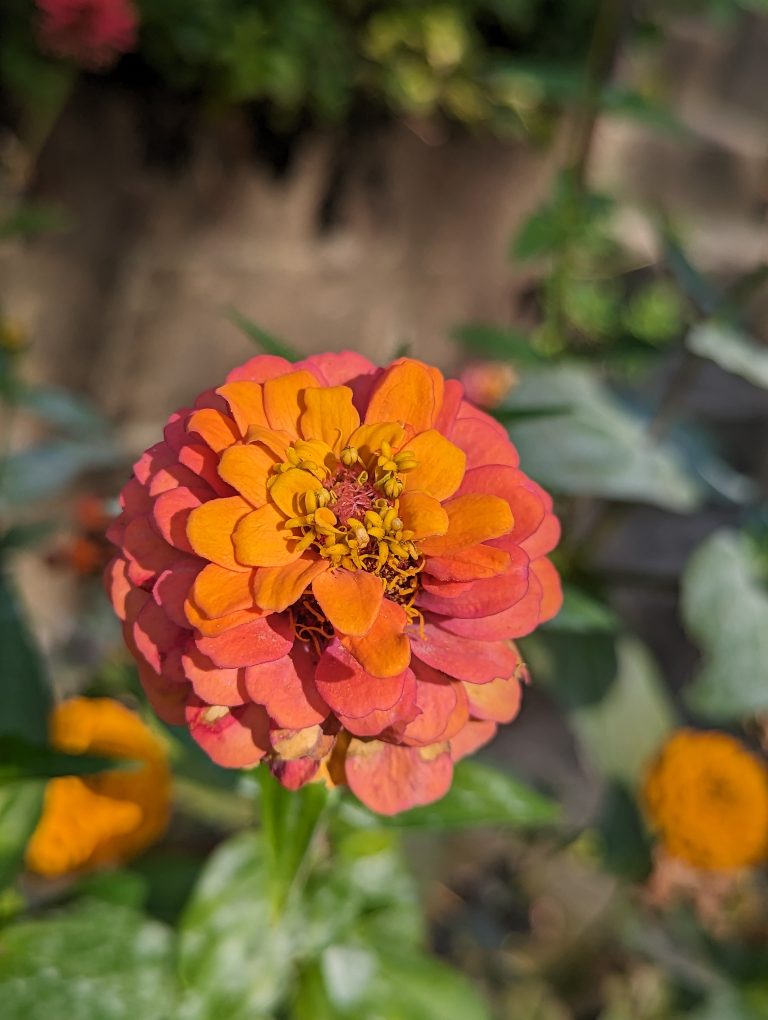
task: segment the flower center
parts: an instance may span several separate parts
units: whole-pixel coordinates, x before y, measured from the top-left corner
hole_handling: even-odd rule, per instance
[[[314,550],[334,568],[369,571],[382,578],[387,597],[403,606],[411,619],[419,618],[421,613],[412,606],[418,590],[418,577],[425,563],[414,542],[414,532],[406,528],[399,514],[399,499],[405,487],[404,475],[419,465],[408,451],[395,453],[386,441],[365,456],[355,447],[348,446],[337,455],[318,441],[301,441],[288,448],[285,461],[276,466],[273,480],[292,469],[307,472],[318,480],[317,488],[298,494],[298,505],[305,512],[286,521],[285,526],[300,532],[299,551]],[[323,623],[315,611],[317,607],[308,606],[306,623],[313,631]]]

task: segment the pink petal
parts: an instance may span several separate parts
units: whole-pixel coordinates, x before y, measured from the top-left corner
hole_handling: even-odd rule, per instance
[[[451,754],[453,761],[456,762],[473,753],[493,739],[497,730],[497,724],[490,721],[479,721],[470,719],[468,723],[450,740]]]
[[[364,741],[352,738],[345,759],[345,770],[347,781],[353,793],[370,809],[382,815],[391,815],[438,800],[446,794],[451,785],[453,770],[447,743],[420,748],[410,748],[377,741]]]
[[[159,535],[150,522],[150,517],[141,516],[134,519],[127,525],[123,539],[122,550],[130,562],[129,575],[135,584],[142,585],[170,567],[178,558],[178,553]]]
[[[215,666],[213,662],[201,653],[193,642],[189,642],[179,654],[179,665],[183,674],[190,682],[197,697],[208,704],[235,707],[245,704],[248,699],[245,692],[244,671],[236,669],[221,669]]]
[[[294,370],[294,366],[284,358],[271,355],[260,355],[251,359],[229,373],[226,378],[227,383],[242,381],[248,381],[261,383],[269,379],[284,375]]]
[[[468,716],[468,707],[467,696],[461,683],[451,679],[421,662],[414,662],[414,669],[417,679],[417,705],[422,713],[406,726],[402,734],[402,742],[411,746],[424,746],[448,739],[466,723]]]
[[[508,677],[515,674],[519,664],[519,658],[515,650],[503,642],[486,642],[464,638],[450,633],[430,621],[424,624],[424,639],[418,632],[411,634],[411,646],[413,655],[434,668],[456,678],[474,683],[486,683],[498,677]]]
[[[473,718],[500,723],[509,723],[519,714],[522,698],[522,689],[519,681],[515,676],[507,679],[498,678],[487,684],[465,684],[470,712]]]
[[[185,612],[184,605],[196,577],[204,565],[199,561],[180,559],[173,567],[161,573],[155,582],[152,590],[155,601],[165,612],[169,619],[179,627],[189,629],[189,623]]]
[[[531,633],[541,623],[541,609],[543,593],[542,585],[535,573],[535,564],[531,564],[528,590],[525,596],[512,606],[502,612],[487,617],[469,618],[448,617],[441,619],[440,626],[452,633],[480,640],[491,641],[523,637]]]
[[[276,660],[287,654],[293,645],[293,631],[289,620],[283,614],[271,614],[233,628],[215,636],[198,638],[196,642],[201,652],[208,657],[220,668],[238,668]]]
[[[299,729],[321,723],[328,715],[330,710],[317,689],[314,676],[315,668],[314,658],[297,641],[289,655],[271,661],[248,667],[245,671],[245,688],[250,699],[255,702],[264,705],[271,719],[281,728]]]
[[[469,618],[483,617],[496,614],[516,603],[527,593],[529,582],[529,560],[527,555],[516,546],[508,550],[510,554],[510,566],[505,572],[494,577],[478,580],[465,585],[448,582],[429,583],[424,579],[424,587],[417,600],[417,605],[421,608],[447,616]]]
[[[153,517],[155,525],[165,541],[175,548],[188,553],[194,553],[186,535],[186,527],[190,512],[210,497],[210,491],[200,487],[193,488],[179,486],[161,493],[155,501],[153,511]]]
[[[335,639],[326,649],[319,661],[315,676],[317,687],[322,697],[333,710],[350,718],[362,718],[374,711],[392,709],[402,697],[409,669],[393,677],[377,678],[365,672],[359,662]]]
[[[405,673],[405,680],[401,696],[394,706],[388,709],[377,709],[360,718],[351,717],[337,711],[337,718],[346,730],[356,736],[367,737],[377,736],[386,730],[398,735],[405,727],[419,716],[420,711],[417,701],[417,687],[415,675],[409,668]]]
[[[241,768],[252,766],[259,762],[270,749],[269,734],[269,720],[262,706],[252,705],[234,709],[208,705],[193,698],[186,708],[186,720],[192,736],[214,762],[224,767]]]

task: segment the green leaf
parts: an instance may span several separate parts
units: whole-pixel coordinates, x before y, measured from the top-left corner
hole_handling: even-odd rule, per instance
[[[632,881],[644,881],[649,875],[652,867],[651,842],[639,811],[636,799],[622,783],[611,782],[604,791],[597,823],[597,834],[602,862],[609,872]]]
[[[180,923],[179,966],[183,982],[205,1005],[204,1017],[225,1017],[229,1020],[247,1020],[273,1010],[289,991],[295,947],[293,926],[274,918],[270,892],[269,857],[259,834],[244,832],[224,843],[211,856]]]
[[[44,792],[44,784],[39,782],[29,782],[17,784],[0,789],[0,892],[14,880],[22,865],[27,844],[38,822],[42,808]],[[0,953],[2,944],[0,939]]]
[[[615,203],[606,196],[585,192],[565,173],[560,179],[553,198],[538,208],[523,225],[512,247],[512,255],[522,262],[560,253],[601,227],[613,209]]]
[[[618,672],[615,680],[602,700],[592,705],[578,708],[571,715],[571,723],[585,752],[603,775],[632,787],[637,783],[675,723],[674,713],[657,668],[646,647],[634,638],[626,637],[618,640]]]
[[[556,369],[529,371],[522,378],[509,403],[512,408],[572,406],[568,417],[554,417],[518,422],[510,427],[510,436],[519,449],[523,464],[535,465],[537,482],[559,493],[598,496],[603,498],[649,503],[680,512],[688,512],[697,506],[701,497],[701,486],[686,469],[682,455],[673,445],[657,443],[648,433],[646,422],[626,408],[589,370],[572,366],[564,366]]]
[[[87,902],[74,909],[53,914],[44,919],[19,923],[5,928],[0,935],[0,994],[4,1020],[52,1020],[58,1016],[71,1020],[164,1020],[178,1016],[172,972],[172,940],[170,931],[156,922],[149,922],[132,910],[112,903]]]
[[[49,536],[55,529],[55,524],[51,521],[43,520],[15,525],[9,528],[4,534],[0,535],[0,558],[10,552],[35,546],[40,540]]]
[[[230,309],[228,316],[229,320],[237,327],[266,354],[274,355],[295,362],[301,359],[301,355],[285,342],[264,330],[251,320],[235,309]]]
[[[476,323],[464,325],[456,328],[452,331],[452,337],[474,356],[516,362],[526,365],[530,364],[539,365],[546,360],[531,344],[530,337],[520,330]]]
[[[0,735],[0,784],[31,778],[53,778],[58,776],[79,775],[92,775],[99,772],[122,767],[130,767],[130,763],[104,757],[66,753],[52,749],[47,746],[31,742],[16,735]]]
[[[724,370],[740,376],[755,385],[768,389],[768,346],[757,342],[734,327],[727,324],[710,321],[696,326],[689,332],[686,342],[689,349],[699,356],[711,360]]]
[[[599,703],[607,694],[615,680],[618,667],[615,635],[609,632],[568,630],[566,626],[563,630],[546,628],[537,635],[522,642],[523,651],[531,664],[533,674],[542,679],[564,710],[569,711]]]
[[[343,807],[344,815],[351,819],[359,819],[361,824],[408,829],[440,830],[465,828],[483,825],[501,825],[524,829],[533,829],[554,824],[559,818],[559,807],[554,802],[508,774],[475,761],[465,760],[456,765],[452,787],[443,799],[432,804],[410,810],[389,818],[376,816],[350,800]]]
[[[544,625],[544,629],[577,633],[615,633],[620,622],[611,608],[574,586],[566,584],[563,588],[563,606],[555,618]]]
[[[33,386],[24,386],[17,395],[18,402],[27,410],[32,412],[45,421],[71,433],[82,435],[102,434],[109,428],[104,418],[80,399],[64,390],[50,387]]]
[[[768,705],[768,686],[765,673],[768,660],[768,590],[759,575],[754,547],[744,535],[730,530],[723,530],[714,534],[699,547],[688,562],[683,575],[681,605],[684,622],[691,636],[704,652],[704,663],[686,697],[695,710],[710,718],[727,721],[765,710]]]
[[[110,439],[96,432],[87,438],[66,438],[48,440],[11,454],[6,461],[2,479],[2,496],[12,505],[19,505],[49,497],[73,481],[84,471],[113,465],[116,455],[114,446]]]
[[[0,696],[0,736],[16,735],[41,744],[47,741],[47,721],[52,702],[50,689],[45,676],[42,661],[21,613],[9,578],[0,565],[0,646],[3,650],[2,692]]]

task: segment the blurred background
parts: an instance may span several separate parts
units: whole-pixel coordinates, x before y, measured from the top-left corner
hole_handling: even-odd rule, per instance
[[[494,1015],[519,1020],[749,1020],[768,1016],[766,887],[761,868],[714,875],[661,859],[646,829],[638,792],[648,763],[670,730],[683,724],[726,729],[759,751],[768,717],[768,513],[768,250],[768,4],[763,0],[396,0],[3,0],[0,17],[0,319],[2,598],[3,677],[17,667],[26,699],[29,669],[48,677],[57,696],[106,694],[142,704],[99,578],[109,553],[103,534],[134,459],[155,441],[169,413],[257,352],[355,349],[381,365],[405,352],[462,378],[470,396],[508,425],[526,471],[555,494],[565,531],[558,562],[567,584],[564,613],[522,646],[535,677],[518,720],[501,732],[484,757],[562,806],[560,825],[540,831],[535,821],[438,836],[420,832],[406,847],[427,913],[429,947],[480,985]],[[168,837],[132,870],[148,914],[175,924],[209,850],[238,825],[238,801],[218,813],[200,789],[213,780],[189,748],[176,751],[180,797]],[[44,726],[45,699],[29,702],[21,724],[11,678],[3,734]],[[63,894],[27,877],[23,896],[38,910],[57,905]],[[7,922],[24,911],[6,890]]]

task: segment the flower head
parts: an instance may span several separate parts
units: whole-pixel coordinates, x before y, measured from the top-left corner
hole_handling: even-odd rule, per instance
[[[723,732],[682,730],[676,732],[667,742],[646,776],[644,797],[649,817],[669,854],[699,868],[717,870],[737,869],[757,864],[768,852],[768,768],[734,738]]]
[[[463,386],[418,361],[402,359],[381,370],[356,353],[318,355],[296,365],[272,356],[256,357],[169,420],[163,440],[141,456],[122,495],[123,512],[109,533],[119,551],[108,571],[109,588],[148,696],[162,719],[183,724],[216,762],[241,768],[265,760],[284,786],[297,787],[314,778],[346,783],[372,809],[389,814],[439,798],[450,786],[453,761],[480,746],[517,713],[525,670],[511,639],[528,633],[560,608],[559,578],[546,557],[559,538],[550,497],[518,468],[518,457],[502,427],[463,400]]]
[[[41,15],[39,31],[41,41],[44,48],[57,56],[73,60],[81,66],[94,69],[107,67],[115,61],[120,54],[130,51],[136,43],[137,27],[137,14],[130,0],[35,0]]]
[[[73,754],[89,754],[130,759],[132,764],[123,769],[108,771],[89,777],[66,777],[54,779],[47,784],[42,816],[27,847],[26,862],[31,871],[50,877],[126,859],[138,854],[161,835],[168,822],[170,807],[170,774],[163,746],[137,715],[118,702],[110,699],[75,698],[59,704],[54,710],[49,727],[52,747]]]

